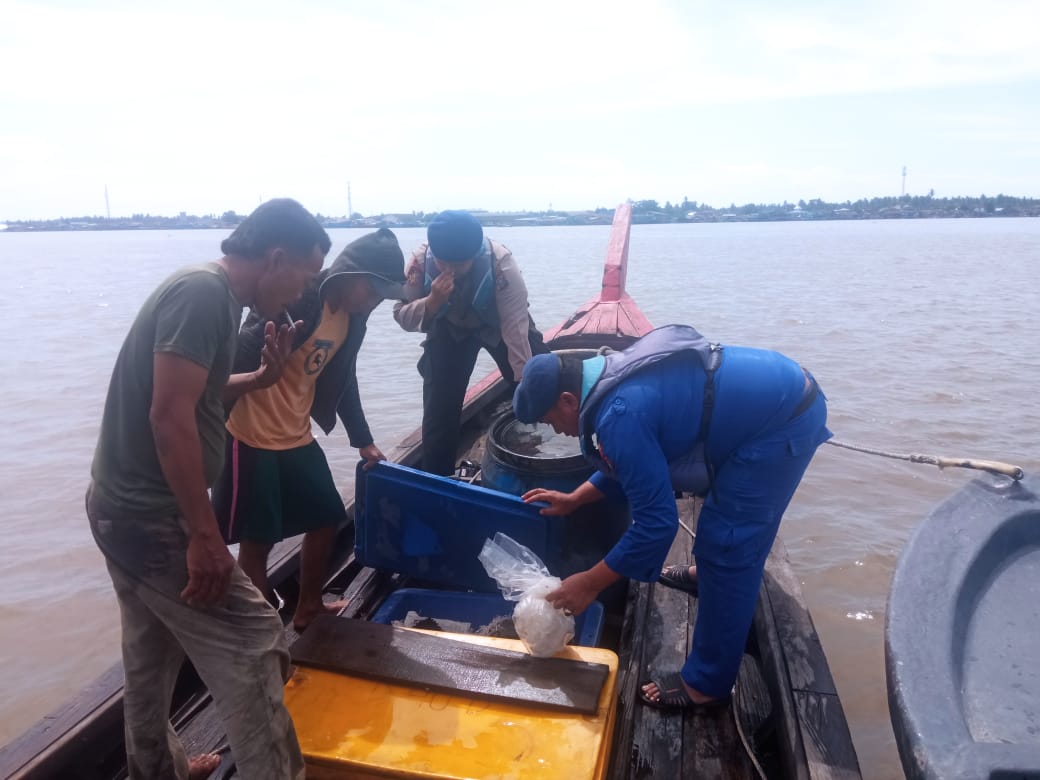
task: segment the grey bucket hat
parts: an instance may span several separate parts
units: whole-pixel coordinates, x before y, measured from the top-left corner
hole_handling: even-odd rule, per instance
[[[348,244],[331,265],[318,289],[323,297],[328,294],[329,281],[351,275],[366,275],[381,298],[400,300],[404,299],[404,256],[395,234],[386,227],[365,235]]]

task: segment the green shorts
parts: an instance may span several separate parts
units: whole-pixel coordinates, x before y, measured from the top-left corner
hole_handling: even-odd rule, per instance
[[[342,525],[347,519],[345,507],[336,487],[325,455],[316,441],[302,447],[279,451],[254,448],[228,435],[224,470],[213,491],[213,504],[221,532],[228,543],[246,541],[264,544],[273,544],[285,538],[321,528]]]

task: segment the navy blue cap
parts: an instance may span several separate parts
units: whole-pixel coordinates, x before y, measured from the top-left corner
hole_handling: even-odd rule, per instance
[[[480,222],[468,211],[448,210],[439,213],[429,224],[427,230],[427,237],[430,250],[435,258],[447,262],[464,262],[475,257],[483,246],[483,232]]]
[[[558,401],[560,394],[559,386],[561,369],[561,361],[555,354],[547,353],[533,356],[524,366],[522,378],[514,394],[513,403],[514,414],[519,421],[526,423],[534,423],[540,421]]]

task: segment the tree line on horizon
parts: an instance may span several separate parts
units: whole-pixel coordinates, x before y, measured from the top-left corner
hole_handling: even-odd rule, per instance
[[[973,211],[980,208],[986,213],[995,213],[999,210],[1040,207],[1040,199],[1003,195],[989,196],[982,194],[976,197],[964,196],[936,198],[932,189],[927,195],[884,196],[839,202],[829,202],[821,199],[799,200],[795,203],[784,201],[780,203],[747,203],[739,206],[733,203],[726,207],[718,208],[706,203],[685,199],[674,204],[667,200],[663,206],[657,200],[643,200],[633,201],[633,211],[688,214],[692,211],[707,211],[743,214],[758,212],[789,211],[795,209],[810,211],[836,211],[840,209],[871,211],[905,207],[922,210],[935,209],[946,211]],[[601,208],[596,211],[612,211],[612,209]]]
[[[1040,215],[1040,199],[1004,195],[934,198],[934,190],[925,195],[885,196],[831,203],[818,198],[793,202],[732,204],[721,208],[684,197],[682,201],[661,203],[653,199],[632,200],[633,215],[647,221],[677,222],[694,220],[698,217],[772,218],[781,215],[804,215],[810,218],[830,218],[834,215],[847,212],[877,214],[892,211],[907,211],[922,215]],[[106,218],[97,215],[38,220],[7,220],[8,228],[66,229],[115,227],[135,224],[165,227],[223,227],[238,225],[247,216],[228,209],[220,215],[208,214],[199,216],[182,212],[176,217],[154,216],[148,213],[136,213],[129,217]],[[314,215],[323,223],[360,221],[387,216],[408,217],[416,224],[425,224],[439,212],[413,211],[367,215],[355,212],[348,216],[332,217],[318,212]],[[609,215],[615,209],[601,206],[593,209],[573,211],[547,209],[542,211],[490,212],[474,208],[473,213],[492,218],[498,215],[527,215],[532,217],[561,218],[583,214]]]

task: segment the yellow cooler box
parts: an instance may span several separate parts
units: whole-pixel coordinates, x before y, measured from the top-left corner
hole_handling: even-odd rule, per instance
[[[533,704],[513,704],[505,700],[432,692],[301,666],[287,684],[285,696],[307,764],[309,780],[330,778],[438,778],[580,780],[606,777],[616,709],[617,656],[611,650],[569,646],[556,657],[606,665],[609,669],[595,715],[570,713]],[[517,640],[440,633],[446,638],[524,653],[523,644]]]

